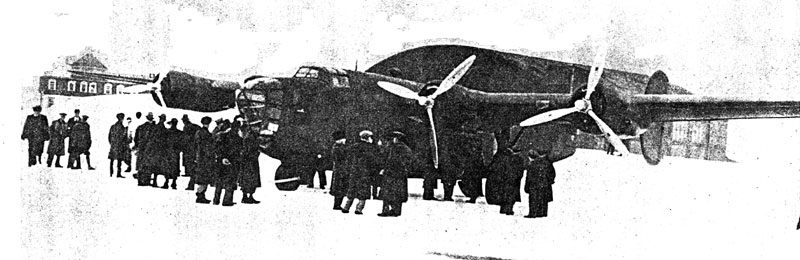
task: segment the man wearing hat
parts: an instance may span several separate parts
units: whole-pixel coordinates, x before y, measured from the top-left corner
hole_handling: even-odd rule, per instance
[[[48,120],[45,115],[41,115],[41,106],[33,106],[34,113],[27,116],[21,137],[22,140],[28,140],[28,165],[29,167],[37,163],[41,163],[41,158],[44,148],[44,142],[50,139],[49,138]]]
[[[332,171],[332,175],[330,189],[330,193],[334,198],[333,210],[341,210],[341,207],[344,197],[347,193],[349,174],[349,167],[347,164],[347,148],[345,132],[343,131],[335,131],[332,135],[334,142],[331,148]]]
[[[195,183],[194,174],[196,171],[197,164],[196,159],[196,152],[195,135],[200,129],[201,127],[191,122],[188,115],[184,114],[182,118],[183,128],[183,142],[180,148],[182,153],[182,160],[184,167],[184,175],[190,178],[189,182],[185,190],[194,190]]]
[[[75,109],[74,112],[75,115],[69,119],[67,123],[68,129],[68,131],[71,131],[72,127],[78,122],[82,120],[80,113],[81,113],[80,109]]]
[[[402,204],[408,200],[408,184],[407,177],[415,165],[413,159],[413,155],[411,150],[405,143],[405,135],[399,131],[394,131],[389,136],[391,139],[388,146],[387,156],[385,160],[385,165],[383,173],[383,182],[378,196],[383,202],[382,212],[377,216],[384,217],[396,217],[401,215]]]
[[[196,195],[196,203],[207,204],[211,202],[210,200],[206,199],[205,192],[208,186],[212,181],[217,170],[216,155],[217,151],[215,142],[213,136],[209,130],[209,126],[211,122],[211,118],[207,116],[201,119],[202,127],[195,133],[194,140],[195,140],[194,145],[196,147],[195,160],[197,163],[197,170],[192,177],[192,179],[197,186]]]
[[[167,129],[163,138],[162,150],[164,151],[164,155],[163,159],[166,167],[162,173],[164,174],[166,180],[161,188],[164,189],[170,188],[177,189],[177,179],[180,174],[180,148],[183,144],[183,133],[177,127],[178,119],[173,118],[167,123],[170,128]],[[171,179],[172,185],[168,185]]]
[[[137,128],[135,133],[134,140],[135,145],[133,149],[137,151],[137,162],[136,162],[138,186],[145,186],[149,185],[150,176],[154,171],[153,166],[156,160],[153,156],[152,150],[157,149],[158,144],[154,143],[151,135],[155,126],[153,120],[154,118],[152,113],[148,113],[145,118],[147,120]]]
[[[76,122],[70,131],[70,138],[68,151],[69,153],[68,166],[66,167],[73,169],[81,169],[80,155],[83,154],[86,156],[87,165],[89,170],[94,170],[95,168],[91,166],[90,155],[90,148],[92,143],[90,127],[88,123],[88,115],[83,115],[81,120]]]
[[[349,156],[348,158],[351,168],[347,195],[348,199],[342,210],[343,213],[348,213],[351,206],[355,199],[359,199],[356,209],[355,214],[361,215],[367,199],[371,198],[371,185],[373,184],[374,178],[379,173],[380,167],[377,157],[379,153],[378,148],[373,142],[373,132],[366,130],[359,132],[359,139],[349,150]]]
[[[116,159],[117,162],[117,178],[124,178],[121,174],[121,165],[126,159],[129,154],[129,141],[127,137],[127,128],[122,124],[125,117],[124,113],[118,113],[116,116],[117,122],[110,127],[108,134],[108,139],[110,146],[108,157],[109,161],[109,167],[110,177],[114,177],[113,163]]]
[[[65,119],[66,113],[60,113],[60,118],[53,121],[50,127],[50,139],[47,152],[48,154],[47,163],[48,167],[51,167],[54,156],[55,156],[55,167],[60,168],[63,166],[60,163],[60,157],[65,155],[65,140],[68,136],[68,130],[67,123]]]
[[[552,161],[547,157],[547,153],[542,151],[538,151],[534,149],[529,154],[527,169],[527,175],[524,189],[529,195],[529,214],[524,217],[530,218],[547,217],[548,203],[553,201],[552,186],[555,180],[556,174]]]

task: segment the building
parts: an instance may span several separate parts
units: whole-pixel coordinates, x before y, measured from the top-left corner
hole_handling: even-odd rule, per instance
[[[145,84],[153,81],[153,76],[131,75],[108,73],[108,69],[92,52],[83,54],[80,58],[70,63],[67,58],[67,72],[57,73],[50,71],[39,77],[39,89],[42,94],[47,95],[82,96],[107,95],[119,94],[118,90],[132,85]]]

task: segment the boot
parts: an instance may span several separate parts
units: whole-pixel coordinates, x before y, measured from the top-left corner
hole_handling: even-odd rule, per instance
[[[241,202],[243,204],[253,204],[250,200],[249,195],[248,197],[248,193],[243,193],[242,199]]]
[[[258,204],[261,202],[259,201],[254,199],[253,194],[254,193],[250,193],[249,199],[252,204]]]
[[[423,194],[423,200],[437,200],[434,196],[434,194],[433,189],[429,188],[425,188]]]
[[[95,168],[91,166],[91,163],[90,158],[87,154],[86,158],[88,169],[89,170],[95,170]]]
[[[58,168],[63,168],[63,167],[60,163],[60,156],[57,155],[55,161],[55,167]]]
[[[208,204],[212,201],[206,199],[204,194],[202,193],[196,193],[197,198],[196,199],[196,203],[204,204]]]
[[[52,167],[53,154],[52,156],[52,154],[48,154],[47,163],[47,167]]]
[[[176,190],[177,188],[176,180],[178,179],[172,179],[172,183],[170,187],[171,189]]]

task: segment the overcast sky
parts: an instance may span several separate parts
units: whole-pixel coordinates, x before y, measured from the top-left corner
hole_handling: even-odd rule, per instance
[[[110,69],[118,72],[144,74],[156,72],[172,66],[218,78],[237,80],[252,74],[283,75],[293,72],[299,65],[310,63],[351,69],[358,61],[360,70],[388,55],[402,50],[406,43],[418,44],[431,39],[456,38],[480,46],[526,53],[571,62],[589,63],[592,57],[592,46],[605,39],[610,45],[608,67],[647,74],[663,69],[672,81],[696,93],[733,94],[800,95],[796,82],[800,79],[800,3],[791,0],[725,2],[640,0],[610,1],[366,1],[188,0],[135,1],[73,0],[41,0],[16,3],[2,19],[18,37],[9,43],[12,57],[17,57],[12,73],[22,84],[50,69],[58,56],[75,55],[89,45],[102,52]]]

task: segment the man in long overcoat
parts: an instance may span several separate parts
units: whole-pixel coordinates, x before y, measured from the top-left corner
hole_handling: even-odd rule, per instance
[[[380,169],[377,158],[379,153],[378,148],[373,142],[373,133],[367,130],[359,132],[359,140],[348,149],[349,161],[351,168],[347,195],[348,199],[341,212],[348,213],[355,199],[359,199],[356,209],[355,214],[361,215],[367,199],[371,198],[371,187],[377,174]]]
[[[127,134],[127,127],[124,126],[123,121],[125,117],[124,113],[118,113],[116,116],[117,122],[110,127],[108,134],[108,139],[110,146],[108,157],[109,161],[109,167],[110,177],[114,176],[113,164],[116,159],[117,163],[117,178],[124,178],[121,174],[121,165],[123,161],[127,161],[127,157],[130,155],[129,148],[129,140]]]
[[[177,189],[177,179],[180,174],[180,146],[182,146],[183,140],[183,133],[177,129],[177,119],[173,118],[168,122],[169,128],[163,132],[163,139],[162,137],[163,144],[162,148],[163,152],[164,167],[162,172],[165,177],[165,181],[161,188],[164,189],[170,188]],[[173,182],[169,185],[170,180]]]
[[[48,156],[47,163],[48,167],[51,167],[54,156],[55,158],[55,167],[60,168],[63,166],[60,163],[60,157],[65,155],[65,140],[68,136],[68,131],[67,124],[65,120],[66,113],[60,113],[60,118],[52,122],[50,128],[50,139],[47,152]]]
[[[157,160],[154,156],[154,150],[159,149],[157,144],[151,136],[155,127],[153,120],[154,118],[152,113],[148,113],[146,116],[146,121],[137,127],[134,137],[135,144],[133,149],[137,151],[136,167],[138,172],[137,171],[138,186],[150,186],[150,178],[155,169]]]
[[[234,124],[232,131],[228,133],[226,143],[231,151],[231,162],[238,179],[238,184],[243,194],[241,202],[245,204],[257,204],[261,202],[257,200],[252,196],[258,187],[261,187],[260,176],[260,172],[258,158],[261,154],[256,136],[248,127],[243,126],[243,121],[237,121]]]
[[[155,159],[152,175],[152,180],[151,187],[159,187],[157,183],[157,176],[161,175],[165,176],[165,182],[167,182],[166,178],[166,174],[169,169],[169,165],[166,146],[168,146],[167,141],[167,135],[166,118],[166,114],[161,114],[158,121],[154,125],[152,128],[149,136],[154,149],[151,149],[151,156]]]
[[[92,143],[91,133],[87,115],[83,115],[81,120],[75,122],[70,132],[70,138],[68,151],[69,153],[68,168],[75,169],[81,169],[81,164],[80,155],[82,154],[86,156],[87,165],[89,170],[94,170],[95,168],[91,166],[90,154],[90,150]]]
[[[524,191],[529,194],[529,214],[524,217],[528,218],[547,217],[548,203],[553,201],[553,193],[552,186],[555,180],[556,172],[553,164],[547,156],[547,152],[540,152],[533,150],[529,156],[529,162],[527,167],[527,176]]]
[[[498,151],[490,167],[490,174],[487,178],[486,187],[486,199],[488,204],[499,205],[501,214],[510,215],[514,215],[513,208],[515,203],[521,201],[520,187],[525,165],[524,159],[512,151],[510,147]]]
[[[333,166],[330,189],[330,193],[334,198],[334,203],[333,210],[341,210],[343,199],[346,196],[349,183],[349,167],[347,163],[348,156],[347,155],[347,149],[346,136],[343,131],[335,131],[332,136],[335,141],[332,146],[330,154],[331,154]]]
[[[390,134],[391,140],[387,148],[387,156],[384,162],[383,173],[383,182],[378,196],[383,202],[382,212],[377,216],[386,217],[395,217],[401,215],[402,204],[408,200],[408,176],[414,167],[413,155],[411,149],[405,144],[404,139],[405,135],[402,132],[396,131]]]
[[[192,177],[192,179],[197,186],[196,195],[196,203],[209,204],[211,201],[205,198],[205,192],[208,186],[212,181],[217,168],[217,153],[216,146],[213,135],[209,131],[210,124],[212,120],[211,118],[206,116],[201,119],[202,127],[196,132],[194,137],[195,155],[195,160],[197,163],[197,169]]]
[[[44,142],[50,139],[47,116],[41,115],[41,106],[33,106],[34,113],[26,117],[26,119],[21,137],[22,140],[28,140],[28,165],[29,167],[37,163],[41,163],[41,156],[44,151]]]
[[[184,175],[190,178],[189,182],[185,190],[194,190],[195,182],[194,174],[197,170],[196,152],[195,135],[200,129],[200,127],[189,120],[188,115],[184,114],[182,118],[184,139],[183,145],[181,146],[182,160],[184,167]]]
[[[222,206],[232,206],[236,204],[232,201],[233,193],[236,188],[237,175],[231,160],[235,157],[234,153],[237,152],[227,143],[231,138],[230,134],[235,132],[227,121],[223,121],[223,123],[218,125],[215,129],[213,133],[219,161],[216,168],[214,179],[215,192],[213,200],[213,205],[218,205],[220,202],[220,196],[224,191],[224,195],[222,198]]]

